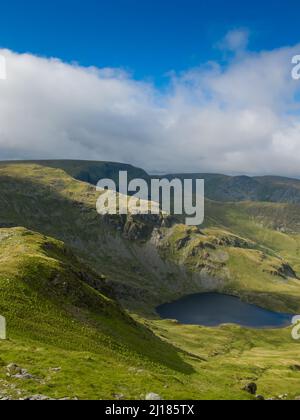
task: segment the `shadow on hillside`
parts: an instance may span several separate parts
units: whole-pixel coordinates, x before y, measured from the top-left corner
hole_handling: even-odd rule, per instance
[[[52,178],[50,185],[31,179],[21,178],[16,179],[7,175],[0,175],[0,191],[1,195],[0,210],[0,227],[13,227],[21,226],[39,233],[62,241],[73,250],[76,255],[84,256],[92,255],[89,262],[99,259],[98,270],[103,261],[103,250],[106,245],[100,242],[104,237],[100,219],[94,207],[88,205],[78,198],[74,200],[55,191],[55,183],[60,184],[61,180]],[[194,368],[183,360],[183,355],[177,348],[154,335],[150,330],[132,320],[132,334],[126,344],[135,352],[141,354],[150,361],[185,374],[193,374]],[[122,334],[122,330],[114,331],[115,339],[118,333]],[[117,261],[111,260],[110,264],[117,266]],[[97,264],[93,264],[92,268],[97,270]],[[122,264],[117,269],[123,269]],[[130,275],[135,276],[134,270]],[[126,337],[122,337],[125,342]]]

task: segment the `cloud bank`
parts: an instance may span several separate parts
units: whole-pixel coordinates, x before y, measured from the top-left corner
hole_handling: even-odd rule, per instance
[[[226,173],[271,174],[300,176],[300,82],[292,79],[291,75],[293,55],[300,54],[300,45],[256,53],[247,51],[247,35],[243,32],[235,31],[228,34],[220,47],[231,54],[225,66],[213,61],[180,74],[171,74],[168,89],[161,90],[148,83],[135,81],[129,74],[118,69],[85,68],[65,63],[57,59],[47,59],[28,54],[20,54],[7,50],[0,50],[0,54],[6,57],[7,80],[0,80],[0,159],[77,159],[106,160],[132,163],[151,171],[221,172]]]

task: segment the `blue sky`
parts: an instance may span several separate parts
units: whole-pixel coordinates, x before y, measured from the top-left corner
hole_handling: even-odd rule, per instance
[[[300,39],[299,11],[300,7],[298,0],[264,0],[254,0],[247,2],[228,0],[110,0],[11,0],[1,4],[0,36],[0,46],[19,52],[30,52],[37,55],[58,57],[65,61],[76,61],[85,66],[93,65],[101,67],[122,67],[132,72],[135,78],[152,80],[157,84],[165,82],[165,74],[172,70],[181,71],[220,56],[220,52],[214,46],[230,29],[247,28],[251,34],[249,48],[254,51],[267,50],[298,43]]]
[[[5,74],[0,80],[0,159],[80,159],[116,161],[130,163],[144,168],[150,172],[215,172],[233,174],[274,174],[300,177],[300,81],[292,78],[292,58],[300,53],[299,0],[254,0],[250,2],[211,0],[54,0],[50,1],[22,0],[1,3],[0,36],[0,63],[6,63]]]

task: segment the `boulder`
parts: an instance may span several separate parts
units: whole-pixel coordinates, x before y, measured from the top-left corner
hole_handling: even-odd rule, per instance
[[[146,396],[145,400],[150,401],[154,401],[163,400],[163,399],[160,395],[153,393],[148,393]]]
[[[27,370],[22,368],[16,364],[14,363],[10,363],[6,368],[7,372],[7,376],[10,377],[17,379],[21,379],[26,380],[33,379],[33,375],[29,374]]]
[[[6,368],[7,372],[7,374],[10,376],[18,374],[21,374],[22,372],[22,368],[17,365],[18,364],[13,363],[9,364]]]
[[[48,401],[52,399],[44,395],[34,395],[32,396],[31,396],[25,399],[25,400],[30,401]]]
[[[62,370],[61,367],[56,367],[58,368],[50,368],[50,371],[56,373],[60,372]]]
[[[11,376],[12,378],[24,380],[28,380],[33,379],[33,375],[29,374],[25,369],[22,369],[21,373],[14,375]]]
[[[242,389],[252,395],[256,395],[257,390],[257,386],[256,383],[253,382],[248,384]]]

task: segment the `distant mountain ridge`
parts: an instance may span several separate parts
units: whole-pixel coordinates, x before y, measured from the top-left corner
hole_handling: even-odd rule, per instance
[[[176,174],[171,174],[156,176],[162,178],[167,177],[168,179],[177,178],[190,178],[194,179],[199,178],[205,180],[205,184],[206,198],[216,201],[225,202],[237,202],[244,201],[267,202],[295,204],[300,204],[300,180],[276,176],[260,176],[256,177],[242,176],[231,176],[219,174],[196,173],[184,174]],[[113,162],[66,160],[43,160],[39,161],[6,161],[0,162],[0,166],[11,164],[22,163],[27,164],[32,163],[63,170],[68,174],[78,180],[96,185],[99,180],[105,178],[113,179],[118,186],[118,179],[119,171],[127,171],[129,180],[136,178],[141,178],[149,182],[151,176],[144,170],[128,164]]]
[[[119,175],[119,171],[127,171],[128,173],[129,179],[138,178],[146,179],[150,177],[144,170],[133,166],[129,164],[125,164],[116,162],[96,161],[72,160],[28,160],[24,161],[1,161],[0,166],[20,164],[37,164],[45,167],[64,170],[67,174],[80,181],[86,182],[95,185],[100,179],[107,178],[111,179],[118,183]]]
[[[181,179],[185,178],[204,179],[205,183],[206,197],[212,200],[224,202],[254,201],[265,202],[277,202],[293,204],[300,204],[300,180],[275,176],[263,176],[259,177],[239,176],[230,176],[218,174],[205,174],[199,173],[197,174],[170,174],[166,177],[170,179],[176,177]]]

